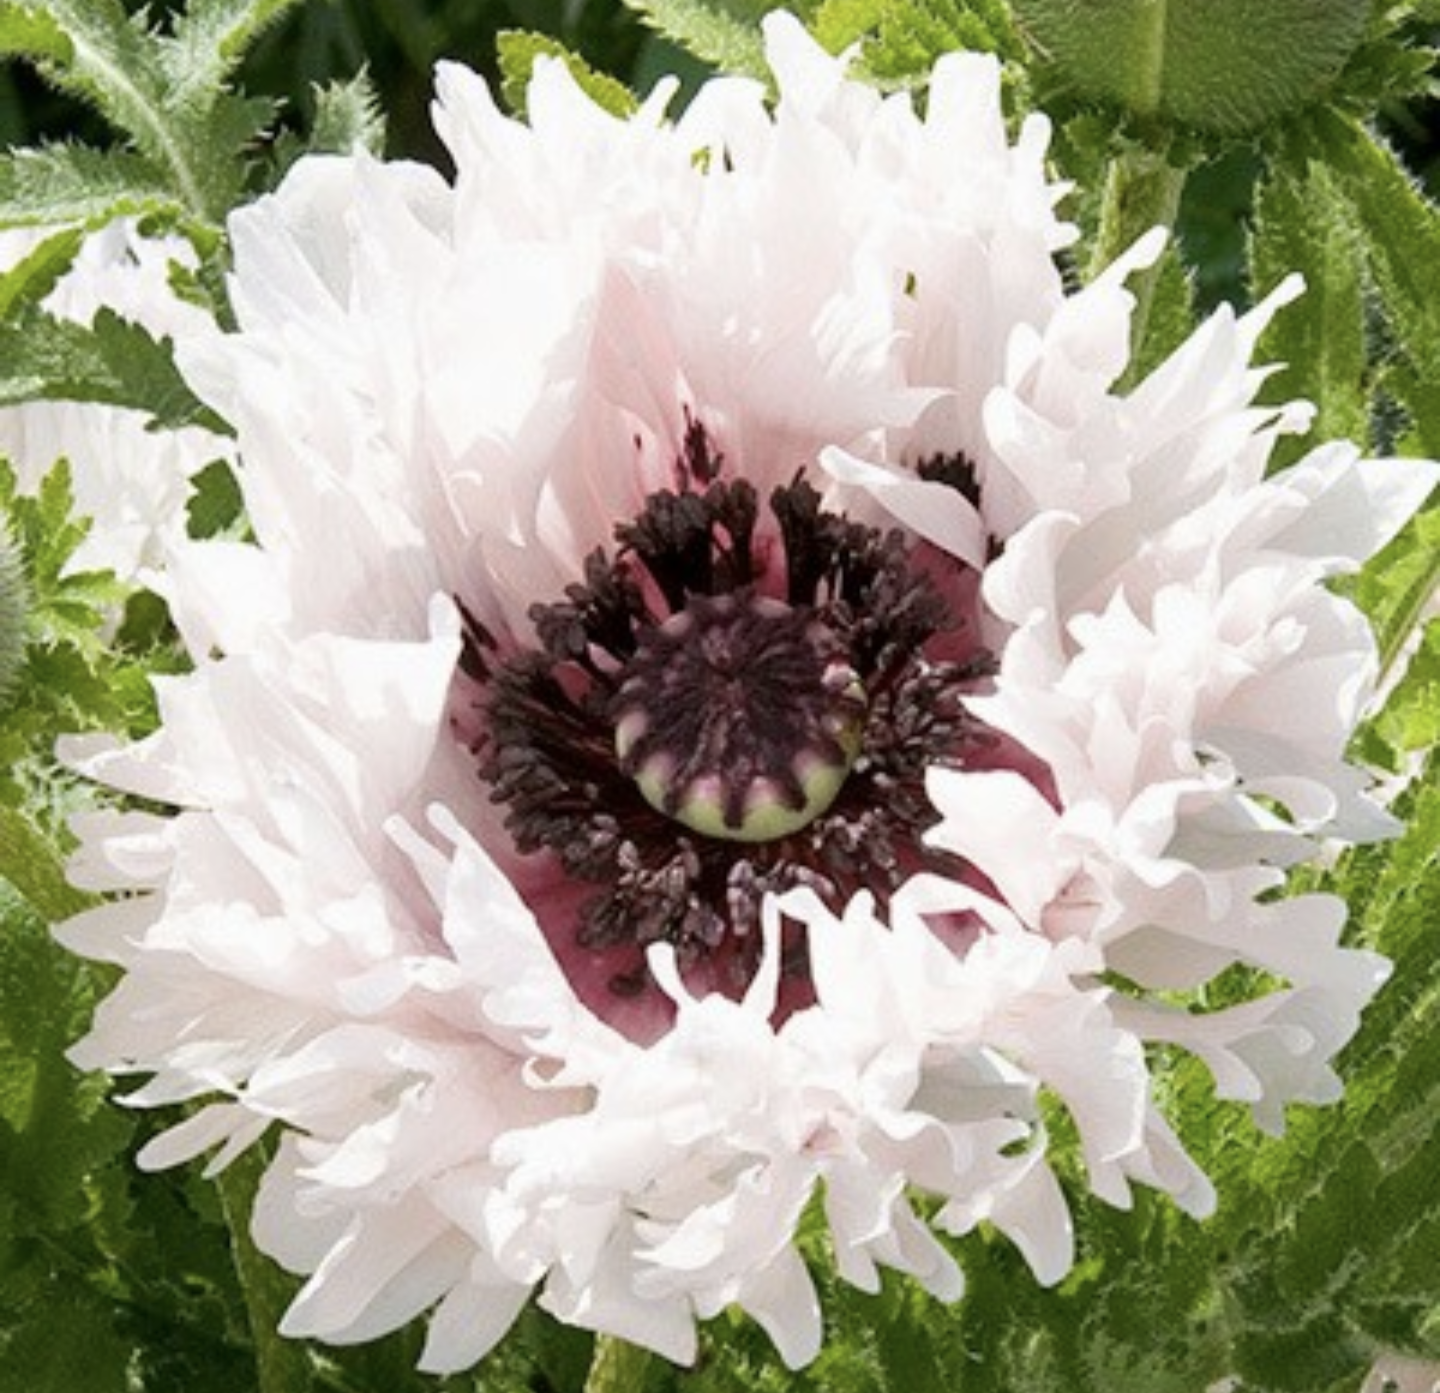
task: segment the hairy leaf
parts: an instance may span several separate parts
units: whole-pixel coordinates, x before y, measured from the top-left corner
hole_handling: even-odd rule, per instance
[[[1007,6],[1000,0],[825,0],[814,16],[814,31],[820,42],[835,53],[859,41],[863,67],[870,74],[886,83],[916,83],[925,80],[938,57],[952,51],[994,52],[1008,58],[1019,58],[1020,46]]]
[[[34,827],[20,810],[0,805],[0,872],[35,911],[48,921],[57,921],[79,912],[91,904],[91,897],[73,887],[65,877],[63,865],[50,838]]]
[[[247,148],[261,136],[274,113],[273,103],[249,100],[229,90],[227,83],[246,47],[275,18],[297,0],[196,0],[176,18],[171,34],[149,30],[146,12],[131,17],[119,0],[9,0],[0,11],[0,43],[7,16],[19,33],[12,50],[34,60],[42,74],[64,91],[93,106],[133,147],[147,176],[138,182],[154,197],[162,193],[197,221],[217,226],[244,192]]]
[[[71,51],[69,42],[54,18],[42,9],[14,0],[0,0],[0,55],[10,55],[38,59],[65,59]]]
[[[205,206],[203,171],[196,166],[194,154],[171,125],[166,108],[166,91],[153,48],[139,24],[132,21],[118,0],[46,0],[44,10],[64,40],[63,50],[41,66],[46,76],[71,94],[94,105],[109,122],[134,141],[140,151],[167,174],[186,206],[198,212]],[[25,6],[33,16],[42,8],[33,2]]]
[[[1265,383],[1266,400],[1280,402],[1302,397],[1317,406],[1314,439],[1348,438],[1364,444],[1369,430],[1368,389],[1362,246],[1330,173],[1322,164],[1308,162],[1274,167],[1259,187],[1251,241],[1252,284],[1257,296],[1266,293],[1292,271],[1304,275],[1306,294],[1275,317],[1261,344],[1260,359],[1285,365]],[[1276,467],[1290,462],[1309,448],[1309,441],[1288,437],[1276,448]]]
[[[1264,1388],[1309,1390],[1360,1368],[1381,1343],[1421,1354],[1436,1352],[1423,1343],[1426,1315],[1440,1310],[1440,1273],[1433,1264],[1434,1216],[1440,1203],[1440,958],[1435,951],[1435,924],[1440,921],[1440,794],[1433,757],[1428,778],[1415,782],[1398,809],[1410,824],[1400,841],[1357,850],[1330,878],[1330,887],[1347,897],[1365,940],[1390,957],[1394,970],[1342,1062],[1347,1097],[1333,1110],[1297,1109],[1286,1138],[1260,1147],[1249,1165],[1227,1176],[1230,1203],[1223,1216],[1238,1370]]]
[[[1403,362],[1390,378],[1390,385],[1412,414],[1421,446],[1428,454],[1440,454],[1440,273],[1440,210],[1424,196],[1393,154],[1357,124],[1332,114],[1316,120],[1313,136],[1318,150],[1332,167],[1337,194],[1348,203],[1364,237],[1364,250],[1379,289],[1386,316],[1403,351]]]
[[[627,117],[637,106],[635,98],[623,84],[606,74],[596,72],[579,56],[571,52],[561,43],[544,35],[531,32],[510,30],[502,32],[497,39],[498,56],[503,80],[502,93],[508,105],[518,114],[524,115],[527,89],[535,63],[542,58],[557,58],[564,62],[578,84],[600,107],[618,117]]]
[[[86,802],[74,780],[57,768],[53,753],[57,736],[67,732],[100,729],[143,734],[153,727],[154,710],[150,671],[174,670],[178,663],[167,632],[154,635],[154,645],[141,650],[114,642],[107,633],[123,603],[126,590],[106,573],[74,573],[68,566],[89,527],[74,517],[68,467],[58,464],[32,493],[18,493],[14,472],[0,460],[0,504],[24,564],[28,590],[25,655],[0,718],[0,808],[14,813],[0,826],[0,872],[40,911],[53,919],[76,911],[88,901],[65,886],[58,859],[67,843],[63,829],[68,815]]]
[[[1404,660],[1419,628],[1440,590],[1440,509],[1433,508],[1416,516],[1381,553],[1367,565],[1356,580],[1354,597],[1370,619],[1378,640],[1381,680],[1385,682]],[[1425,669],[1423,664],[1417,671],[1423,676]]]
[[[177,106],[189,100],[208,102],[223,88],[248,50],[267,28],[302,0],[192,0],[175,19],[171,38],[160,47],[161,63],[175,86],[171,101]]]
[[[16,679],[24,662],[29,610],[29,589],[24,572],[24,560],[11,534],[8,519],[0,512],[0,712],[8,702]]]
[[[1129,380],[1139,380],[1166,360],[1195,329],[1194,289],[1190,273],[1172,238],[1165,248],[1154,270],[1143,337],[1135,353],[1133,363],[1127,375]]]
[[[670,40],[723,71],[745,74],[768,81],[769,71],[765,59],[759,21],[773,6],[769,0],[625,0],[654,28]]]
[[[20,149],[0,154],[0,225],[30,225],[57,226],[75,224],[97,227],[125,215],[173,217],[182,210],[162,175],[146,158],[120,151],[101,152],[77,145],[51,145],[40,148]]]
[[[1337,75],[1364,35],[1371,6],[1367,0],[1014,0],[1015,15],[1036,50],[1038,63],[1052,67],[1059,82],[1086,100],[1103,101],[1141,118],[1156,118],[1212,133],[1238,133],[1258,129],[1311,103]]]
[[[314,93],[315,111],[307,147],[310,151],[349,154],[361,149],[378,156],[384,148],[385,123],[376,92],[367,75],[363,73],[348,81],[336,81],[317,88]]]
[[[159,425],[167,427],[200,424],[218,432],[228,429],[192,393],[174,365],[169,340],[156,340],[146,329],[103,308],[89,327],[36,311],[0,328],[0,406],[41,398],[104,403],[147,411]]]
[[[83,239],[80,231],[71,229],[47,237],[8,271],[0,272],[0,320],[18,313],[20,309],[38,306],[70,267],[79,251]]]
[[[1440,622],[1432,620],[1421,632],[1416,650],[1410,657],[1402,680],[1374,722],[1375,732],[1393,750],[1403,754],[1411,754],[1431,748],[1440,742]]]

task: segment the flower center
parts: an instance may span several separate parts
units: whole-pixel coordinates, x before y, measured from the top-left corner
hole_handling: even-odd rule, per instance
[[[831,807],[860,751],[865,702],[863,688],[838,639],[814,613],[751,592],[694,598],[682,611],[642,631],[635,654],[623,670],[614,705],[616,754],[650,806],[704,836],[739,842],[766,842],[798,832]]]
[[[978,578],[950,558],[918,558],[910,539],[827,511],[803,475],[762,502],[746,479],[725,479],[702,426],[693,425],[676,466],[677,488],[649,495],[637,517],[616,527],[614,553],[597,549],[562,598],[530,608],[536,646],[503,654],[495,637],[471,619],[462,666],[474,684],[471,749],[517,850],[530,858],[547,933],[563,959],[569,941],[590,966],[603,959],[610,991],[633,996],[647,985],[646,945],[669,941],[688,967],[704,962],[721,988],[743,990],[758,959],[760,906],[766,894],[806,886],[837,909],[861,889],[884,899],[917,870],[961,873],[958,859],[922,840],[938,819],[925,791],[926,768],[984,760],[997,737],[964,709],[964,696],[994,669],[968,626]],[[974,487],[964,461],[941,461],[921,475],[953,487]]]

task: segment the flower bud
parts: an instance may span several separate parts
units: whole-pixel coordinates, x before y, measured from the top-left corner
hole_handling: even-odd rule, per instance
[[[1240,134],[1259,128],[1307,106],[1338,74],[1364,34],[1370,0],[1015,0],[1015,13],[1033,47],[1079,97],[1119,105],[1132,114],[1215,134]]]

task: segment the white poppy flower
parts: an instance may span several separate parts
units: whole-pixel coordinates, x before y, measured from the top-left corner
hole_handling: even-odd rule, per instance
[[[557,63],[539,66],[525,124],[503,117],[472,73],[442,67],[437,116],[457,177],[358,157],[302,160],[279,191],[234,217],[236,331],[184,351],[189,380],[236,428],[255,543],[181,547],[169,570],[172,604],[197,668],[160,684],[161,729],[139,745],[76,744],[71,757],[94,777],[178,812],[109,814],[84,824],[79,881],[134,892],[67,925],[66,942],[125,971],[75,1055],[83,1065],[149,1074],[134,1103],[203,1102],[141,1158],[165,1166],[215,1148],[218,1167],[274,1124],[281,1134],[254,1216],[260,1246],[309,1278],[284,1323],[289,1334],[361,1341],[430,1311],[425,1367],[451,1371],[484,1355],[532,1293],[560,1318],[690,1360],[698,1321],[737,1303],[796,1365],[818,1351],[822,1317],[795,1238],[802,1211],[820,1206],[842,1277],[870,1289],[888,1266],[953,1299],[963,1284],[947,1235],[993,1224],[1049,1283],[1073,1260],[1068,1206],[1048,1163],[1041,1095],[1069,1110],[1094,1192],[1119,1206],[1143,1183],[1203,1215],[1214,1195],[1155,1105],[1146,1043],[1184,1045],[1268,1126],[1288,1101],[1333,1097],[1331,1059],[1385,972],[1378,958],[1337,946],[1344,907],[1323,895],[1274,900],[1284,870],[1326,838],[1383,836],[1389,826],[1343,754],[1375,674],[1367,627],[1323,582],[1369,556],[1420,502],[1435,470],[1329,447],[1267,480],[1268,451],[1306,412],[1256,407],[1252,346],[1278,302],[1215,317],[1150,378],[1125,394],[1130,270],[1158,253],[1153,236],[1086,289],[1067,295],[1053,257],[1072,239],[1044,173],[1045,123],[1006,137],[994,62],[957,54],[936,66],[925,112],[854,82],[789,19],[766,25],[779,102],[748,81],[715,79],[670,123],[664,89],[627,121],[600,112]],[[1173,1003],[1237,962],[1265,969],[1247,1005],[1190,1014]]]
[[[59,459],[69,460],[77,514],[92,519],[92,528],[68,564],[73,571],[108,569],[130,581],[162,561],[167,546],[184,536],[191,477],[207,463],[230,454],[228,442],[202,427],[153,432],[145,412],[105,404],[39,400],[0,409],[0,454],[14,465],[23,489],[32,490]],[[44,309],[60,318],[88,325],[98,310],[107,309],[159,336],[181,337],[214,328],[206,311],[179,298],[168,283],[171,263],[194,267],[194,250],[181,237],[142,237],[132,220],[119,220],[87,236],[76,260],[45,300]],[[43,240],[44,231],[15,229],[0,232],[0,267],[15,265]]]

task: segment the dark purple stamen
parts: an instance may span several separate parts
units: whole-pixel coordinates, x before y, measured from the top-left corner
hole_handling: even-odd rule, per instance
[[[760,594],[759,499],[746,480],[725,480],[703,427],[690,420],[676,468],[677,490],[653,493],[637,518],[616,528],[616,553],[595,552],[561,599],[530,610],[539,647],[498,662],[487,632],[467,629],[465,666],[477,679],[485,733],[476,745],[481,772],[520,852],[553,854],[567,876],[595,888],[576,925],[579,942],[594,948],[672,942],[685,960],[727,953],[741,979],[753,968],[759,908],[765,894],[806,885],[836,907],[862,888],[884,897],[916,869],[958,870],[955,859],[922,843],[937,816],[924,791],[927,767],[962,764],[993,737],[964,708],[963,699],[990,670],[986,654],[949,662],[928,655],[943,634],[954,652],[954,618],[934,582],[915,566],[907,539],[829,512],[803,476],[776,490],[766,502],[783,555],[784,596]],[[959,458],[930,467],[930,475],[965,491],[974,488],[973,470]],[[621,995],[643,988],[643,967],[611,983]]]

